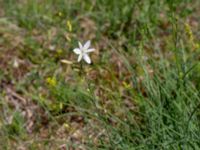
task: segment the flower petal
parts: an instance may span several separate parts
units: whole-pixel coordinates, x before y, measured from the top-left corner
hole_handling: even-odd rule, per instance
[[[78,48],[76,48],[72,51],[76,54],[81,54],[81,50]]]
[[[80,62],[83,56],[81,55],[79,55],[78,60],[78,62]]]
[[[91,41],[89,40],[84,44],[83,49],[86,50],[90,47],[91,43]]]
[[[78,42],[80,50],[81,49],[83,48],[83,47],[81,43],[79,42]]]
[[[89,65],[91,62],[91,61],[90,57],[86,54],[85,55],[84,53],[83,58]]]
[[[93,48],[89,49],[88,48],[85,52],[87,53],[95,51],[95,49]]]

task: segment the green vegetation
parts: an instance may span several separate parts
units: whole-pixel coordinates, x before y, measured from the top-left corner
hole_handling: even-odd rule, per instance
[[[0,0],[0,149],[5,150],[19,149],[42,150],[80,149],[123,150],[178,150],[200,150],[200,47],[199,16],[200,0],[194,0],[60,0]],[[82,43],[91,40],[91,47],[96,49],[91,55],[92,64],[88,64],[83,61],[77,63],[77,57],[72,50],[78,46],[78,40]]]

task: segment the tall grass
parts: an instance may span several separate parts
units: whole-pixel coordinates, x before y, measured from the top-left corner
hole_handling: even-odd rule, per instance
[[[108,0],[84,1],[79,0],[59,1],[47,0],[43,1],[37,0],[23,1],[5,0],[0,3],[9,22],[15,24],[24,31],[21,37],[23,41],[21,45],[13,48],[18,56],[31,64],[31,69],[19,80],[12,74],[14,69],[10,66],[4,70],[0,67],[0,149],[13,149],[12,143],[21,144],[29,149],[52,149],[51,145],[55,144],[57,148],[60,143],[64,144],[69,148],[77,148],[81,146],[87,149],[170,149],[200,149],[200,98],[199,91],[200,85],[199,66],[199,50],[198,43],[199,33],[194,33],[191,25],[192,41],[185,28],[185,23],[199,15],[197,10],[200,5],[198,0],[191,1],[187,0],[151,0],[147,1],[131,0],[112,1]],[[39,107],[46,116],[48,122],[46,126],[42,123],[43,114],[38,112],[34,130],[32,134],[33,138],[25,131],[26,121],[19,111],[10,106],[6,100],[8,99],[5,86],[2,86],[5,81],[19,94],[29,99],[35,105]],[[85,33],[91,26],[85,28],[80,25],[90,22],[94,27],[94,44],[97,48],[99,55],[91,66],[84,65],[80,73],[81,66],[76,63],[69,67],[60,63],[60,59],[69,59],[73,58],[71,50],[79,39],[85,41],[90,36]],[[78,122],[85,140],[59,140],[54,137],[55,130],[62,127],[66,122],[73,128],[73,122]],[[41,128],[47,128],[53,139],[47,138],[42,141],[37,135]],[[71,20],[73,27],[72,33],[67,32],[66,20]],[[51,77],[57,81],[54,86],[46,84],[46,78]],[[8,115],[13,116],[12,123],[7,123]],[[48,44],[36,39],[41,35]],[[65,37],[66,33],[73,39],[70,43]],[[55,50],[48,50],[48,45],[55,45]],[[63,49],[63,54],[57,54],[57,49]],[[74,133],[68,131],[69,137]],[[200,21],[193,19],[198,23]]]

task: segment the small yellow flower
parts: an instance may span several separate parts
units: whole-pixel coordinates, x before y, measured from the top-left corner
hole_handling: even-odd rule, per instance
[[[58,49],[57,52],[57,54],[62,54],[63,52],[63,50],[62,49]]]
[[[122,83],[125,88],[127,89],[131,88],[131,84],[128,83],[124,81]]]
[[[190,42],[193,42],[194,40],[193,34],[191,28],[191,27],[187,22],[185,25],[185,30],[187,34],[189,37]]]
[[[63,103],[60,102],[59,105],[59,107],[62,111],[63,107]]]
[[[57,82],[55,78],[53,77],[49,77],[46,79],[46,83],[51,86],[54,87],[57,85]]]
[[[65,123],[63,124],[66,129],[68,129],[70,127],[68,123]]]
[[[60,11],[58,14],[59,17],[62,17],[63,15],[62,11],[61,13]]]
[[[200,46],[199,44],[195,42],[194,36],[192,32],[191,27],[187,22],[185,25],[185,29],[187,36],[188,34],[189,40],[189,41],[193,49],[194,50],[198,49]]]
[[[67,27],[70,32],[72,31],[72,26],[71,21],[67,20]]]
[[[58,49],[57,51],[56,49],[56,55],[54,56],[58,57],[62,56],[63,52],[63,50],[62,49]]]

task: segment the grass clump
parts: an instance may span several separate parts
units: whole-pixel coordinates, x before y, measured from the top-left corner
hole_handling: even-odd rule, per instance
[[[200,2],[196,0],[192,1],[186,0],[152,0],[148,1],[128,0],[114,1],[104,0],[92,1],[70,0],[66,1],[40,0],[2,0],[0,4],[1,8],[0,13],[0,131],[0,149],[93,149],[182,149],[200,149],[200,110],[199,85],[200,78],[199,73],[200,69],[199,58],[199,18],[198,20]],[[78,40],[82,43],[90,39],[95,50],[89,57],[93,61],[77,62],[77,57],[84,57],[88,53],[78,45]],[[72,50],[79,46],[79,50]]]

